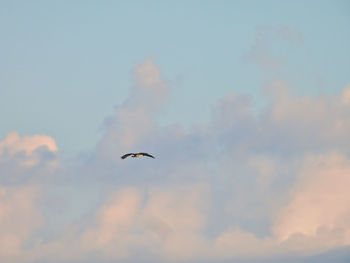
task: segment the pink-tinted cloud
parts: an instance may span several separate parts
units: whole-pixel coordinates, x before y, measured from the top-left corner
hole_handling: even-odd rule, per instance
[[[17,132],[11,132],[3,139],[5,140],[0,141],[0,156],[3,158],[13,158],[17,155],[22,153],[24,154],[21,159],[20,163],[25,166],[32,166],[38,163],[40,158],[40,154],[36,151],[43,148],[51,152],[57,152],[58,150],[55,140],[51,137],[46,135],[40,135],[26,136],[20,137]]]
[[[231,94],[219,101],[213,110],[212,120],[205,124],[187,129],[178,125],[159,127],[154,118],[167,97],[170,88],[163,79],[157,66],[151,60],[136,66],[133,72],[134,83],[129,97],[106,122],[106,132],[97,147],[93,160],[82,164],[82,168],[67,166],[64,175],[56,172],[55,177],[61,179],[59,187],[46,182],[41,184],[48,192],[42,191],[41,207],[34,203],[35,194],[11,190],[0,206],[0,233],[4,233],[4,239],[0,239],[6,249],[0,253],[11,262],[64,262],[157,261],[244,260],[283,256],[293,253],[297,255],[312,254],[349,244],[349,197],[347,190],[349,169],[349,87],[339,95],[301,96],[293,93],[292,88],[282,81],[273,83],[269,90],[270,103],[261,114],[254,114],[252,102],[248,96]],[[12,168],[19,166],[22,174],[35,176],[45,163],[41,148],[46,153],[57,153],[57,147],[53,139],[47,136],[20,136],[13,132],[0,143],[0,170],[15,176],[18,170]],[[42,203],[49,203],[51,189],[71,201],[67,210],[61,207],[63,215],[68,217],[57,231],[45,238],[35,232],[39,227],[42,232],[48,232],[53,224],[43,225],[42,217],[53,219],[52,214],[44,209]],[[157,151],[157,159],[148,159],[121,161],[119,156],[125,151],[132,151],[137,147]],[[79,213],[80,205],[90,209],[81,213],[78,221],[69,220],[70,214]],[[290,41],[295,41],[284,30],[275,32]],[[34,159],[34,165],[21,162]],[[11,170],[6,166],[7,162],[11,162]],[[16,183],[26,185],[26,180]],[[16,216],[21,217],[19,221],[13,220]],[[21,222],[24,227],[15,227]]]
[[[342,98],[342,102],[343,104],[348,105],[350,104],[350,84],[348,84],[346,88],[343,91]]]
[[[106,204],[102,206],[96,214],[96,227],[91,227],[87,228],[79,239],[83,250],[98,251],[104,255],[104,258],[114,259],[127,258],[133,256],[132,251],[136,249],[147,249],[150,253],[162,258],[184,259],[190,258],[201,239],[200,231],[203,229],[205,222],[205,217],[203,213],[204,206],[203,202],[206,197],[201,187],[193,186],[192,190],[186,186],[187,189],[176,188],[172,189],[151,189],[146,195],[136,189],[126,189],[113,195]]]
[[[21,187],[17,188],[7,187],[1,187],[0,190],[0,259],[5,262],[12,262],[14,259],[23,260],[23,255],[27,245],[31,240],[31,235],[44,223],[43,218],[38,209],[35,202],[38,195],[38,189],[35,187]]]
[[[125,188],[111,194],[103,204],[88,221],[89,223],[79,232],[75,226],[71,228],[59,238],[49,243],[39,243],[32,251],[32,257],[38,259],[42,258],[55,259],[59,261],[86,260],[92,257],[97,257],[96,260],[105,261],[112,260],[116,261],[137,258],[141,252],[143,259],[158,260],[181,260],[196,259],[203,253],[207,254],[204,249],[208,244],[202,233],[206,220],[205,212],[207,208],[208,197],[206,187],[201,185],[192,185],[166,188],[154,188],[147,191],[136,188]]]
[[[285,208],[281,209],[274,230],[275,235],[281,240],[286,240],[300,234],[312,237],[322,235],[322,232],[331,233],[323,242],[323,245],[336,245],[341,246],[350,244],[350,194],[348,190],[348,186],[350,182],[350,161],[346,156],[334,153],[330,154],[317,156],[311,156],[306,159],[295,186],[292,189],[290,193],[290,201]]]
[[[145,114],[147,123],[152,123],[149,129],[157,133],[157,145],[166,145],[167,149],[187,149],[194,148],[182,158],[185,150],[174,151],[172,163],[164,162],[163,166],[144,169],[137,176],[137,180],[154,179],[153,183],[146,181],[142,184],[131,180],[112,194],[97,208],[92,217],[85,218],[83,227],[73,227],[52,242],[42,243],[35,250],[36,257],[56,258],[65,261],[83,261],[92,256],[100,261],[117,261],[137,259],[140,254],[144,260],[172,261],[245,259],[275,257],[292,253],[300,255],[317,253],[348,244],[348,197],[346,189],[348,169],[347,148],[345,139],[350,127],[347,123],[348,110],[346,90],[340,95],[316,97],[296,95],[282,83],[276,83],[286,89],[271,89],[271,103],[261,115],[254,115],[248,97],[232,95],[220,101],[215,108],[212,122],[190,131],[179,130],[175,127],[159,128],[154,122],[154,111]],[[119,140],[128,138],[122,131],[129,130],[138,139],[130,144],[147,143],[149,138],[145,130],[132,132],[138,116],[144,116],[135,108],[124,106],[118,110],[113,120],[124,125],[122,129],[116,126],[108,126],[107,136],[103,138],[104,143],[120,147],[109,149],[111,156],[119,159],[120,149],[124,149]],[[269,221],[269,227],[263,235],[246,223],[256,224],[263,220]],[[122,177],[135,177],[135,167],[123,170]],[[210,154],[194,155],[198,148],[209,150]],[[156,74],[145,81],[151,85],[160,76]],[[214,230],[209,236],[206,232],[210,226]],[[219,221],[226,218],[226,224],[221,226]],[[276,144],[282,148],[272,148],[271,143]],[[114,176],[119,176],[120,170],[116,169]],[[105,145],[97,150],[105,151]],[[338,127],[335,123],[344,123]],[[165,136],[170,133],[175,136]],[[336,150],[340,153],[332,154]]]
[[[349,147],[349,140],[346,139],[350,130],[350,121],[348,117],[350,113],[350,109],[347,103],[348,88],[344,89],[342,94],[332,95],[323,94],[317,97],[306,95],[297,95],[293,93],[292,89],[282,82],[276,82],[271,85],[274,87],[272,93],[272,102],[269,106],[265,121],[267,130],[272,130],[272,134],[277,133],[289,140],[289,144],[293,144],[303,152],[308,148],[312,151],[329,150],[337,150],[348,151]]]

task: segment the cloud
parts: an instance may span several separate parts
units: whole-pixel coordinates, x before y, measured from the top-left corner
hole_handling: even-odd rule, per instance
[[[127,258],[133,255],[133,251],[146,250],[151,255],[167,259],[186,259],[191,258],[201,239],[200,231],[202,230],[205,223],[205,217],[201,210],[205,208],[202,202],[204,197],[202,187],[194,186],[186,189],[181,188],[165,189],[151,189],[143,195],[140,190],[134,189],[125,189],[113,195],[106,204],[99,209],[96,214],[96,227],[86,229],[81,237],[82,244],[90,249],[96,249],[101,251],[105,258],[110,259]]]
[[[118,156],[124,151],[128,151],[136,147],[140,142],[144,140],[154,132],[156,125],[154,118],[156,112],[165,101],[169,90],[168,84],[161,78],[158,67],[151,61],[148,61],[136,66],[133,72],[133,78],[134,82],[129,96],[123,105],[116,108],[116,111],[114,116],[106,120],[107,131],[105,135],[98,146],[97,154],[104,156],[101,158],[114,158],[115,149],[119,149]]]
[[[339,246],[350,245],[350,196],[347,185],[350,183],[350,161],[346,156],[339,154],[333,153],[331,154],[317,156],[313,155],[306,158],[296,184],[291,191],[290,203],[279,212],[277,221],[274,227],[274,232],[278,239],[282,240],[291,239],[295,236],[301,235],[319,238],[318,245],[327,246]]]
[[[303,34],[299,31],[285,26],[273,26],[261,26],[257,27],[256,31],[255,42],[251,48],[244,57],[246,59],[254,62],[258,64],[263,70],[270,71],[277,71],[281,69],[284,64],[284,61],[280,55],[277,55],[277,53],[273,47],[276,42],[282,41],[286,44],[293,46],[297,46],[303,44],[304,40]]]
[[[10,262],[14,259],[23,260],[23,251],[30,249],[31,245],[32,234],[40,227],[44,224],[43,217],[38,210],[36,203],[36,200],[39,192],[37,187],[25,186],[27,187],[1,187],[0,190],[0,257],[3,261]]]
[[[126,260],[132,258],[137,258],[141,252],[142,260],[186,260],[198,257],[203,252],[203,245],[206,241],[201,233],[205,225],[206,195],[206,187],[198,185],[163,188],[153,188],[148,191],[137,188],[124,188],[118,191],[111,193],[101,207],[87,220],[89,224],[82,228],[77,225],[69,229],[59,238],[49,243],[40,243],[34,250],[32,256],[38,260],[45,259],[50,260],[54,259],[59,262],[72,261],[84,261],[95,258],[101,262],[115,260]]]
[[[187,131],[176,125],[167,127],[152,126],[154,137],[140,132],[140,141],[134,145],[140,145],[144,148],[152,147],[162,160],[163,165],[150,167],[143,161],[135,168],[132,163],[120,163],[120,167],[112,167],[114,179],[121,173],[123,178],[118,179],[121,191],[127,185],[137,185],[138,190],[133,190],[133,204],[126,232],[119,234],[119,244],[107,238],[108,249],[102,253],[109,258],[121,256],[131,259],[136,257],[131,251],[140,251],[152,259],[177,260],[213,260],[265,258],[293,254],[304,255],[318,253],[348,244],[338,240],[347,233],[334,228],[324,231],[327,224],[318,230],[318,223],[313,221],[304,229],[315,229],[318,234],[312,235],[298,228],[298,224],[292,221],[295,216],[286,212],[294,203],[290,193],[291,186],[300,184],[301,174],[307,173],[305,167],[311,155],[326,155],[335,152],[345,157],[348,152],[346,134],[350,133],[350,127],[347,123],[349,108],[344,101],[346,90],[340,95],[325,95],[317,97],[296,95],[285,82],[275,82],[270,90],[270,103],[262,113],[254,114],[250,97],[237,94],[231,94],[219,101],[214,109],[211,122]],[[206,195],[210,206],[205,210],[199,209],[205,202],[198,201],[198,205],[190,206],[186,214],[186,218],[196,218],[185,232],[170,219],[182,214],[181,206],[170,205],[167,186],[174,183],[185,186],[195,182],[205,182],[209,187],[210,195]],[[165,192],[157,198],[145,198],[143,192],[155,185],[162,188]],[[92,229],[93,233],[103,235],[103,220],[98,223],[99,227]],[[112,149],[111,156],[119,157],[120,147]],[[319,214],[326,212],[321,199]],[[321,187],[316,179],[311,183],[316,189]],[[171,198],[180,200],[180,194],[173,195],[169,194]],[[121,114],[117,111],[115,120],[123,119]],[[184,200],[178,203],[186,207],[189,201]],[[113,253],[113,249],[119,250],[121,246],[123,253]],[[151,217],[146,216],[151,207],[153,212]],[[105,143],[109,142],[110,137],[104,137]],[[139,231],[140,235],[135,235],[132,231]],[[127,128],[129,123],[123,122]]]
[[[348,117],[350,113],[350,109],[346,103],[344,103],[347,97],[347,87],[340,95],[330,95],[326,94],[316,97],[308,95],[295,95],[289,86],[282,82],[276,82],[271,85],[278,91],[272,93],[272,102],[269,106],[264,120],[266,124],[264,128],[274,137],[275,142],[282,143],[278,137],[288,142],[286,145],[290,150],[304,152],[310,151],[319,152],[333,150],[338,150],[348,152],[349,146],[347,138],[346,140],[347,135],[350,130],[350,123]]]
[[[269,104],[261,113],[254,113],[252,100],[246,95],[230,94],[216,103],[211,120],[207,123],[186,129],[177,124],[161,128],[155,120],[170,90],[159,69],[152,61],[147,61],[135,67],[130,95],[124,103],[116,108],[115,114],[105,121],[105,133],[89,159],[77,165],[52,170],[51,175],[58,180],[36,182],[41,204],[35,202],[37,192],[25,191],[32,177],[41,178],[46,175],[51,163],[57,162],[57,147],[52,137],[41,135],[19,137],[17,133],[9,134],[0,144],[0,171],[4,172],[0,178],[4,183],[6,177],[17,177],[16,188],[4,187],[8,192],[5,207],[18,207],[19,210],[3,209],[3,220],[0,214],[0,232],[17,238],[0,241],[10,248],[0,253],[0,258],[7,256],[9,262],[48,262],[125,262],[216,261],[235,260],[245,262],[257,260],[286,259],[291,255],[303,258],[349,245],[349,197],[346,190],[350,168],[348,134],[350,134],[348,88],[338,95],[302,96],[293,93],[292,87],[281,81],[272,83],[268,90]],[[121,153],[146,149],[156,155],[156,159],[120,160]],[[57,219],[47,205],[61,201],[63,218]],[[17,216],[24,220],[22,229],[7,225]],[[296,41],[289,31],[275,32],[291,42]],[[52,226],[59,230],[49,232]],[[54,191],[56,200],[52,201]],[[47,218],[45,225],[42,218]]]
[[[350,104],[350,84],[348,84],[346,88],[343,91],[342,98],[342,102],[343,104],[348,105]]]
[[[17,132],[12,132],[7,135],[3,141],[0,141],[0,156],[7,159],[19,157],[18,159],[21,165],[28,166],[33,166],[39,162],[40,154],[40,148],[50,152],[57,152],[58,150],[55,140],[49,136],[43,135],[24,136],[21,138]]]
[[[0,143],[0,183],[3,185],[22,185],[37,180],[37,182],[45,180],[57,170],[60,166],[58,155],[58,148],[55,141],[52,137],[45,135],[20,136],[17,132],[14,131],[6,135],[6,136]]]

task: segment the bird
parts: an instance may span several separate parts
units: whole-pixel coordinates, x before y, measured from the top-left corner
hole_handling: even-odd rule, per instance
[[[156,158],[150,154],[142,152],[139,153],[131,153],[123,154],[125,155],[121,156],[121,159],[124,159],[130,156],[134,158],[145,156],[153,158]]]

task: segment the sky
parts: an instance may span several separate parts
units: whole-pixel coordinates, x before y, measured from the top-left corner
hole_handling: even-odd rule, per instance
[[[253,263],[298,262],[338,263],[350,261],[350,139],[350,1],[99,1],[5,1],[0,2],[0,259],[9,263],[186,262],[204,263],[219,262]],[[148,151],[157,158],[119,159],[125,152]]]

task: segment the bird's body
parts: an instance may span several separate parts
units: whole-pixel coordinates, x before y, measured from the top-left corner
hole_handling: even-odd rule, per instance
[[[155,158],[155,157],[147,153],[146,153],[140,152],[142,153],[128,153],[122,156],[121,155],[121,159],[124,159],[130,156],[134,158],[136,158],[140,157],[145,156],[153,158]]]

